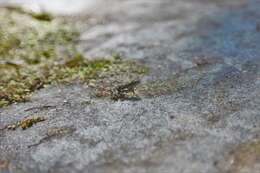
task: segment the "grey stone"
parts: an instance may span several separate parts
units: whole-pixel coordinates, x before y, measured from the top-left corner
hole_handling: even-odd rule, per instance
[[[107,99],[99,99],[91,97],[91,92],[87,87],[78,84],[67,86],[52,86],[42,89],[35,93],[29,102],[15,104],[0,110],[0,160],[7,161],[3,170],[0,162],[0,173],[11,172],[19,173],[27,172],[56,173],[83,172],[100,173],[104,172],[147,173],[159,172],[178,173],[258,173],[260,169],[260,61],[259,0],[220,1],[206,0],[167,0],[149,1],[113,0],[116,5],[101,9],[97,12],[90,12],[78,47],[89,57],[109,56],[114,53],[120,53],[126,58],[137,60],[150,68],[150,73],[143,79],[143,83],[159,80],[166,81],[178,76],[177,80],[183,81],[183,89],[156,97],[143,98],[139,101],[114,101]],[[4,126],[30,115],[41,115],[48,119],[26,130],[18,129],[14,131],[3,129]],[[61,134],[52,133],[52,129],[61,129]]]

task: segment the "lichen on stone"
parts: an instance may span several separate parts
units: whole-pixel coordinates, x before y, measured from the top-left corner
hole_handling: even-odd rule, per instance
[[[139,96],[148,98],[161,96],[164,95],[170,95],[174,93],[180,93],[188,88],[191,89],[196,87],[205,74],[205,73],[197,69],[189,69],[191,70],[181,72],[177,74],[176,74],[169,78],[165,80],[160,80],[150,81],[141,84],[136,87],[136,92]]]
[[[143,97],[158,97],[158,96],[171,94],[177,91],[178,90],[177,85],[177,84],[176,80],[172,80],[168,79],[170,80],[166,80],[162,81],[162,80],[148,82],[140,85],[136,88],[136,92],[137,94]]]

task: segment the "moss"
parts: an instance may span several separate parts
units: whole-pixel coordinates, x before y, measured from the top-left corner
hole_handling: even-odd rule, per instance
[[[36,19],[44,21],[50,21],[54,18],[48,13],[46,12],[42,12],[40,13],[31,13],[31,16]]]
[[[7,128],[7,129],[11,130],[15,130],[16,128],[20,127],[24,130],[26,130],[28,128],[32,127],[33,125],[46,120],[44,117],[36,116],[32,116],[34,117],[29,117],[19,121],[13,124],[8,125]]]
[[[53,16],[50,14],[46,12],[35,12],[28,10],[22,8],[17,6],[12,6],[12,5],[10,6],[5,6],[4,8],[10,11],[11,12],[27,15],[33,17],[35,19],[43,21],[49,21],[53,20]]]
[[[134,93],[135,89],[139,83],[139,82],[144,75],[147,74],[148,70],[147,68],[135,62],[129,61],[123,61],[117,58],[112,61],[112,62],[107,68],[101,69],[97,74],[98,77],[89,81],[89,85],[93,88],[94,88],[96,92],[95,91],[96,96],[101,97],[109,97],[114,100],[123,100],[137,98],[138,96]]]
[[[79,81],[90,86],[96,91],[111,91],[120,85],[126,84],[134,80],[139,80],[148,70],[143,66],[131,61],[124,61],[118,56],[113,57],[106,59],[100,59],[88,60],[75,48],[75,41],[79,35],[76,29],[64,21],[56,19],[49,22],[45,22],[32,18],[30,14],[18,10],[2,8],[0,12],[0,22],[1,20],[0,30],[0,107],[8,105],[12,103],[26,101],[29,97],[31,93],[47,85],[59,82],[66,83],[70,83],[75,81]]]

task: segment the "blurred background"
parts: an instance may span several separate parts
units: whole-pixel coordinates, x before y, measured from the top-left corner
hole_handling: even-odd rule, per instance
[[[105,4],[110,3],[113,1],[111,0],[72,0],[74,1],[68,0],[47,0],[49,1],[43,0],[0,0],[0,5],[21,5],[24,7],[34,10],[42,10],[50,12],[56,14],[66,15],[71,14],[75,14],[84,12],[89,13],[97,10],[101,7],[99,6],[104,6]]]

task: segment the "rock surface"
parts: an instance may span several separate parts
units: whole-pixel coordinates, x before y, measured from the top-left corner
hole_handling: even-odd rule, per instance
[[[144,94],[139,101],[112,101],[108,99],[93,98],[88,87],[77,84],[66,86],[61,85],[44,88],[35,93],[29,102],[14,104],[6,108],[0,109],[0,173],[48,172],[55,173],[83,172],[100,173],[104,172],[147,173],[165,172],[170,173],[258,173],[260,169],[260,39],[260,21],[259,0],[220,1],[208,0],[162,0],[158,1],[136,0],[114,0],[115,6],[102,7],[97,12],[84,13],[83,18],[86,24],[78,46],[88,57],[101,57],[119,53],[124,57],[136,60],[150,68],[150,73],[142,79],[142,83],[156,82],[168,84],[165,90],[156,89]],[[38,123],[25,130],[19,129],[12,131],[2,128],[8,125],[32,115],[44,116],[46,120]],[[177,89],[171,89],[172,80],[180,84]]]

